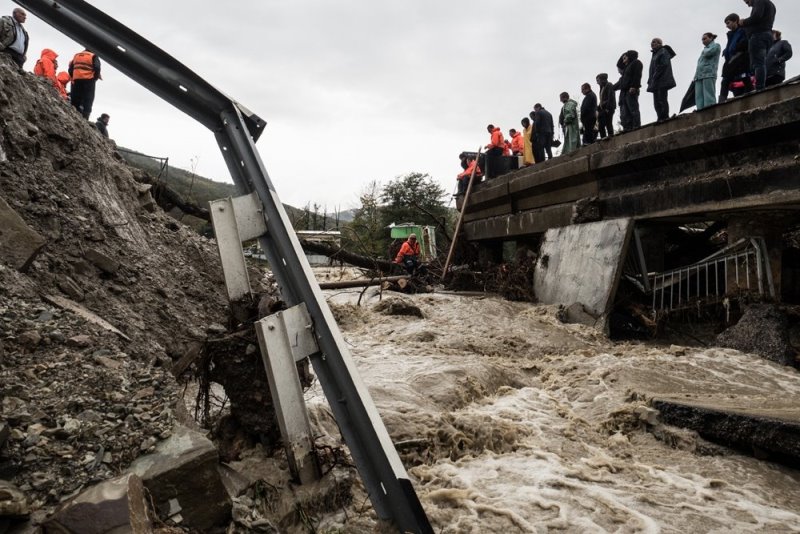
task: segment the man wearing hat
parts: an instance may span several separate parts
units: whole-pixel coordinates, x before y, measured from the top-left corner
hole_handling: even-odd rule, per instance
[[[409,275],[414,275],[420,267],[419,259],[420,251],[420,246],[414,233],[411,233],[406,241],[402,245],[394,261],[397,264],[402,264]]]

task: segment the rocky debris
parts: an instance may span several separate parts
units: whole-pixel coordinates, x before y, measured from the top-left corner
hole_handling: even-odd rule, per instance
[[[409,316],[421,318],[424,318],[423,313],[419,307],[412,302],[406,299],[394,297],[384,299],[374,306],[375,311],[384,315],[393,316]]]
[[[104,273],[112,275],[118,272],[120,268],[120,263],[97,250],[90,248],[85,251],[84,258],[104,272]]]
[[[214,527],[226,524],[230,519],[231,503],[218,469],[219,458],[215,445],[199,433],[178,425],[170,438],[160,443],[152,454],[137,459],[131,466],[131,472],[141,476],[154,502],[160,517],[175,524],[206,531]]]
[[[566,324],[581,324],[594,327],[601,322],[600,319],[591,314],[586,310],[584,305],[580,303],[574,303],[569,306],[560,305],[556,315],[557,319]]]
[[[142,480],[134,474],[128,474],[96,485],[63,504],[42,526],[45,534],[70,532],[86,534],[103,534],[113,532],[129,532],[133,534],[146,534],[152,532],[152,524],[148,511],[148,500]]]
[[[16,269],[25,271],[38,254],[46,241],[40,234],[27,225],[23,219],[0,196],[0,257]]]
[[[722,332],[716,339],[716,344],[721,347],[730,348],[744,352],[756,354],[764,358],[783,365],[795,365],[790,339],[788,318],[785,312],[773,304],[756,304],[748,307],[737,324]]]
[[[27,517],[31,512],[28,501],[25,495],[17,487],[6,481],[0,479],[0,519],[18,519]]]

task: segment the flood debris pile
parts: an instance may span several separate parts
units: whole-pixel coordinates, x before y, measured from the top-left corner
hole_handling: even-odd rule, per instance
[[[126,164],[110,142],[40,79],[21,72],[0,54],[0,428],[0,531],[20,521],[58,531],[86,532],[86,523],[72,522],[76,517],[121,529],[165,527],[207,532],[247,523],[259,479],[222,469],[218,447],[187,411],[184,390],[172,371],[180,362],[196,365],[192,353],[213,339],[221,349],[215,372],[238,366],[240,357],[252,358],[252,369],[260,365],[260,355],[251,347],[255,337],[233,342],[238,321],[230,318],[216,245],[157,208],[146,175]],[[277,460],[269,483],[285,494],[284,516],[272,514],[259,528],[297,520],[287,467]],[[337,507],[347,499],[330,499]],[[241,449],[226,459],[240,458]],[[270,398],[266,386],[259,395]]]

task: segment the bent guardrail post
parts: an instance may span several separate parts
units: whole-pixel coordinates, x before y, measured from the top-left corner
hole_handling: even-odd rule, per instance
[[[403,532],[433,533],[433,531],[371,397],[359,375],[339,329],[313,275],[297,238],[254,144],[263,130],[264,122],[208,83],[174,58],[114,19],[82,0],[14,0],[20,5],[66,35],[88,47],[116,68],[213,131],[233,179],[241,194],[256,193],[263,204],[268,233],[259,240],[281,288],[282,297],[291,306],[304,302],[312,319],[320,351],[310,357],[313,367],[362,478],[378,517],[392,522]]]

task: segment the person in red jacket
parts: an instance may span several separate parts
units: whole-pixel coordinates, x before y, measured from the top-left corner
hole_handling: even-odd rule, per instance
[[[36,63],[33,72],[35,75],[46,79],[50,81],[54,88],[58,89],[59,85],[56,74],[58,64],[57,60],[58,54],[50,49],[46,48],[42,50],[40,59]]]
[[[483,174],[474,156],[469,156],[467,159],[467,165],[463,172],[457,175],[458,185],[458,195],[462,195],[465,194],[469,184],[470,178],[474,170],[476,179],[479,182]]]
[[[414,275],[417,271],[421,271],[421,266],[419,260],[419,256],[421,251],[420,246],[416,239],[416,236],[413,232],[402,245],[394,261],[394,263],[403,265],[409,275]]]

